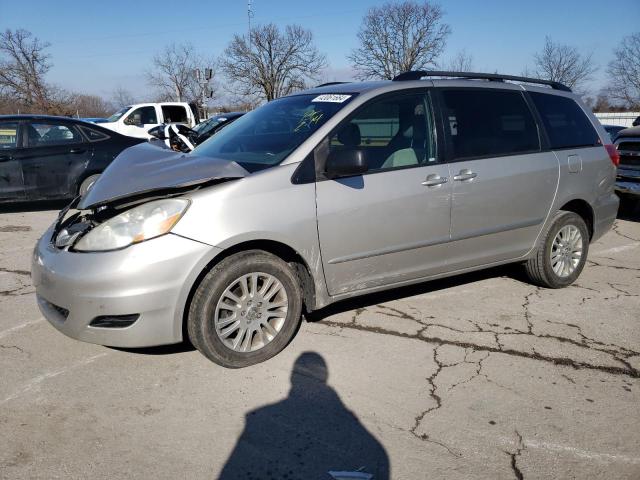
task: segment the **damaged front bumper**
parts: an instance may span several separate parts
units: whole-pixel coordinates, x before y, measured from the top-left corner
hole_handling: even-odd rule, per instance
[[[173,234],[169,234],[116,251],[89,253],[81,253],[55,247],[51,242],[54,231],[52,226],[37,243],[32,260],[32,278],[41,312],[52,325],[67,336],[86,342],[119,347],[147,347],[181,342],[182,338],[182,323],[184,310],[190,290],[199,274],[220,250],[214,247]]]

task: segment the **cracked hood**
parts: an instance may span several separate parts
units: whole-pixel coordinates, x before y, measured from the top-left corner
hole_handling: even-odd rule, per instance
[[[86,209],[102,204],[128,197],[158,190],[187,187],[217,180],[245,177],[250,173],[235,162],[231,161],[176,152],[159,148],[148,143],[144,143],[124,150],[108,167],[89,191],[80,201],[77,208]]]

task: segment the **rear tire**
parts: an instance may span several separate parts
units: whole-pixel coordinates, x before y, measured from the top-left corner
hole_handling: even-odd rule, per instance
[[[548,288],[561,288],[572,284],[578,277],[583,269],[586,262],[589,246],[589,232],[584,219],[574,212],[559,211],[553,219],[550,225],[540,238],[537,249],[533,257],[528,260],[525,265],[525,270],[530,281],[537,285]]]
[[[301,322],[302,298],[299,282],[294,270],[283,260],[269,253],[259,250],[251,250],[232,255],[220,262],[206,274],[196,289],[188,313],[187,328],[190,341],[204,355],[213,362],[228,368],[241,368],[265,361],[282,351],[293,338]]]
[[[94,174],[84,179],[80,186],[78,190],[78,194],[81,196],[84,196],[98,179],[100,176],[100,174]]]

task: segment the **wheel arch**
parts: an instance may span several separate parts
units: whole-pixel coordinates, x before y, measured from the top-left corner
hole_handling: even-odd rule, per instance
[[[594,231],[594,211],[590,204],[583,199],[572,199],[560,207],[559,210],[569,211],[575,213],[583,218],[587,226],[589,233],[590,241],[593,237]]]
[[[226,258],[237,253],[250,250],[261,250],[272,254],[280,258],[289,264],[294,268],[296,274],[300,280],[302,291],[303,311],[308,311],[313,310],[316,304],[316,288],[312,274],[307,262],[300,253],[290,246],[278,241],[263,239],[245,241],[235,244],[223,250],[210,261],[206,265],[197,276],[190,287],[188,295],[185,302],[182,314],[182,334],[183,340],[188,339],[187,328],[187,319],[190,306],[195,292],[204,277],[209,271]]]

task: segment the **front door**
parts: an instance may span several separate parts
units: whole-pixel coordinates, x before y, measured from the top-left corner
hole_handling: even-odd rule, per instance
[[[28,199],[69,198],[77,195],[77,184],[86,168],[91,156],[91,148],[89,143],[85,141],[79,131],[73,124],[55,120],[34,120],[25,125],[27,132],[26,138],[27,144],[20,154],[20,158],[24,177],[25,193]]]
[[[533,246],[553,202],[558,183],[559,169],[557,158],[550,150],[542,153],[537,125],[521,91],[482,89],[443,89],[441,95],[452,179],[451,269],[454,270],[518,258],[528,252]]]
[[[129,136],[140,138],[150,138],[148,132],[150,129],[159,125],[158,118],[158,114],[154,106],[143,106],[132,111],[123,121],[124,125],[122,133]]]
[[[17,121],[0,121],[0,200],[20,200],[24,198],[24,190],[23,175],[19,160],[16,157],[20,140],[20,123]]]
[[[422,92],[397,94],[370,101],[344,122],[317,148],[315,154],[320,170],[331,150],[357,149],[363,151],[370,170],[364,175],[332,180],[320,179],[316,185],[318,230],[324,270],[329,293],[333,295],[403,282],[442,272],[446,268],[449,236],[451,184],[447,165],[439,163],[436,153],[433,116],[428,94]]]

